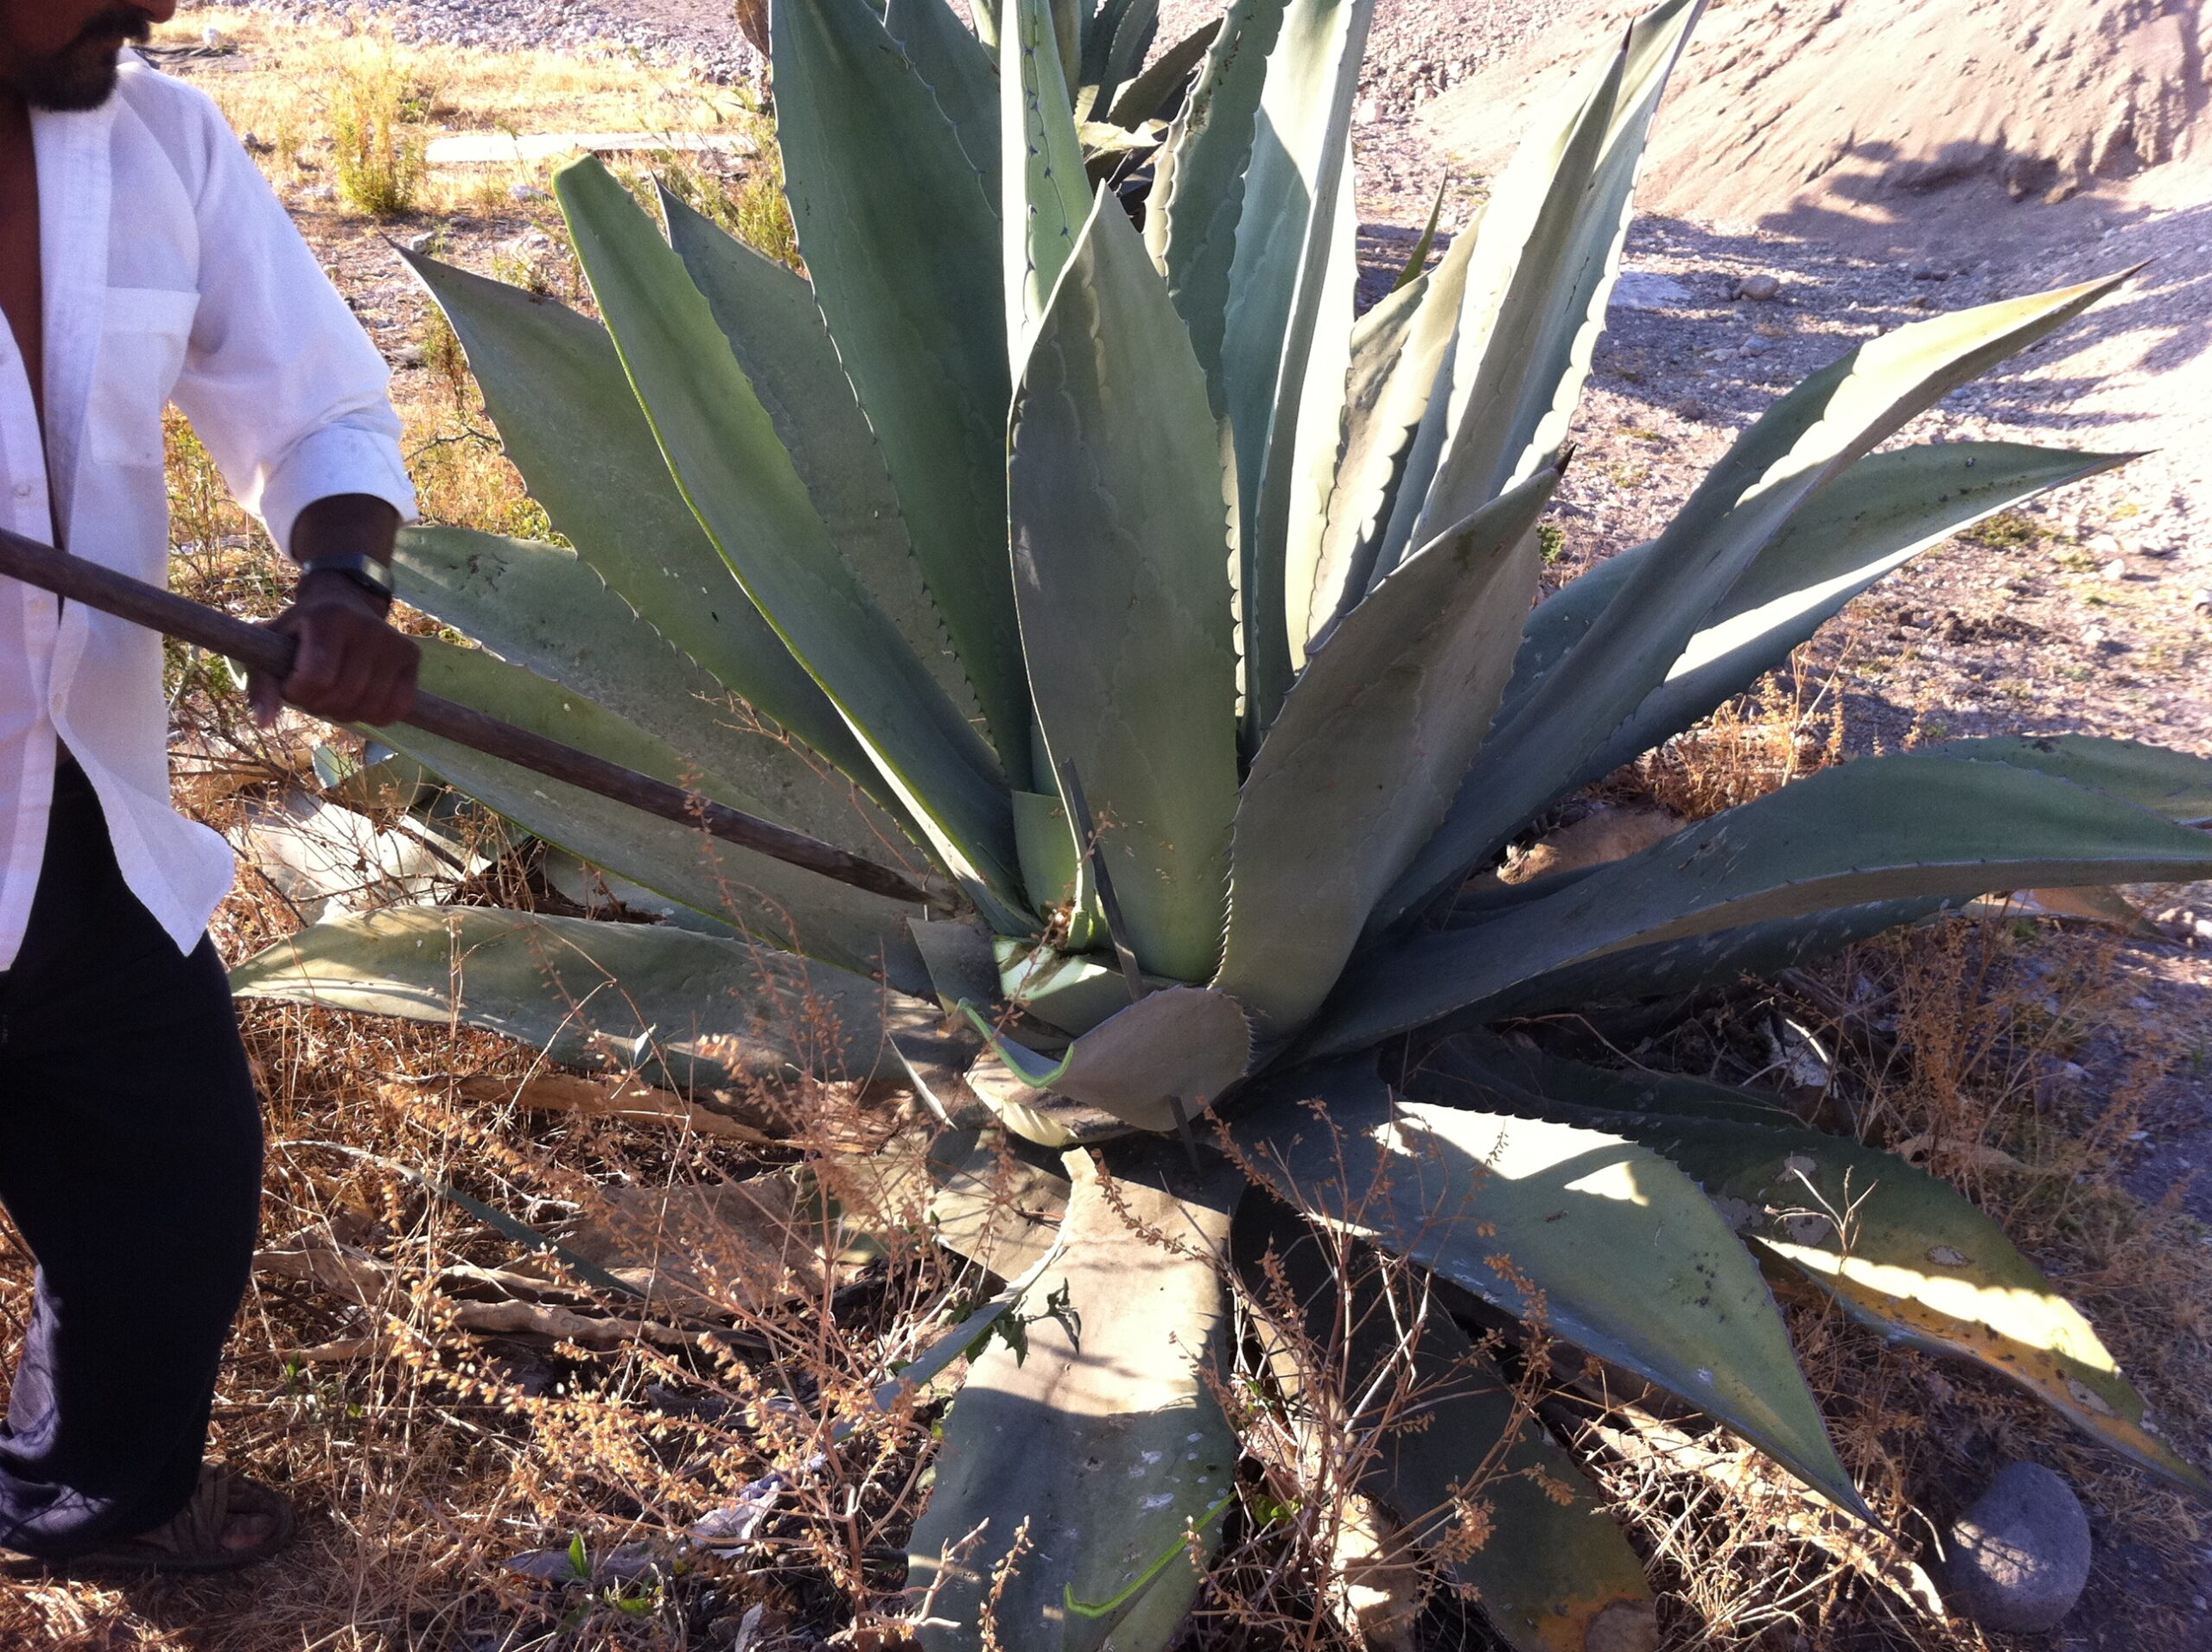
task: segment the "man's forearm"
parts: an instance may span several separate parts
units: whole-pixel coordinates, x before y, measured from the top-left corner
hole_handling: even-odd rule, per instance
[[[299,640],[291,677],[281,684],[257,678],[252,689],[257,714],[265,722],[274,719],[281,698],[333,722],[390,723],[402,720],[412,701],[419,655],[416,645],[388,625],[389,593],[374,591],[348,571],[315,569],[319,559],[365,557],[387,566],[392,558],[400,517],[386,500],[367,494],[341,494],[320,499],[301,510],[293,525],[289,544],[293,557],[306,568],[292,607],[273,624]]]
[[[400,517],[390,502],[372,494],[335,494],[315,501],[300,511],[292,527],[290,550],[294,561],[304,564],[322,556],[349,553],[365,554],[386,565],[391,562]]]

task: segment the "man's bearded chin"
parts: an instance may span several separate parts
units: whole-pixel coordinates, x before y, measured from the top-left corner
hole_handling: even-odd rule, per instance
[[[69,44],[49,54],[18,64],[10,78],[15,88],[34,109],[66,112],[87,111],[102,105],[116,89],[120,50],[124,41],[143,42],[149,37],[151,25],[143,14],[119,7],[97,15]]]

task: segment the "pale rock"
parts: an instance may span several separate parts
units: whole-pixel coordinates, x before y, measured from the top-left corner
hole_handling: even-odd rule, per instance
[[[1682,283],[1667,275],[1648,271],[1627,271],[1618,276],[1611,301],[1614,306],[1633,310],[1654,310],[1685,304],[1692,301],[1694,295]]]
[[[1780,295],[1783,285],[1777,278],[1770,275],[1761,273],[1745,277],[1738,284],[1736,291],[1738,297],[1758,302],[1771,302]]]
[[[2006,1467],[1949,1532],[1943,1591],[1948,1605],[1984,1628],[2019,1634],[2043,1634],[2055,1629],[2077,1603],[2089,1575],[2093,1546],[2087,1516],[2075,1491],[2062,1477],[2040,1465],[2019,1461]]]
[[[2128,571],[2126,563],[2123,558],[2116,557],[2104,564],[2101,571],[2101,578],[2108,582],[2117,582],[2126,579]]]

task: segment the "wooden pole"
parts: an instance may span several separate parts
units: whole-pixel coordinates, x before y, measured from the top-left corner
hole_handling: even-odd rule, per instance
[[[575,748],[434,694],[418,690],[405,725],[674,823],[700,828],[724,841],[887,898],[948,909],[956,903],[938,880],[922,881],[828,843]],[[291,674],[295,639],[11,532],[0,529],[0,574],[222,655],[282,682]]]

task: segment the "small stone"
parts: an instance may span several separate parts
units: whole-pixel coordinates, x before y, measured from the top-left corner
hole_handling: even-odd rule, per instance
[[[337,198],[337,189],[328,182],[304,187],[299,193],[302,199],[306,200],[324,203],[334,202]]]
[[[1677,404],[1676,411],[1679,416],[1688,422],[1700,422],[1707,416],[1707,410],[1703,403],[1694,397],[1688,397]]]
[[[2123,556],[2126,548],[2117,537],[2108,532],[2098,532],[2084,541],[2084,549],[2091,555],[2102,559]]]
[[[2191,606],[2193,611],[2212,613],[2212,588],[2200,588],[2192,593]]]
[[[1922,282],[1936,282],[1948,280],[1950,275],[1949,271],[1930,264],[1920,264],[1911,270],[1912,280]]]
[[[1760,302],[1771,302],[1780,295],[1782,286],[1778,279],[1770,275],[1761,273],[1745,277],[1738,284],[1736,290],[1738,297]]]
[[[425,355],[422,346],[410,345],[403,347],[396,353],[394,359],[395,365],[404,368],[420,368],[424,365]]]
[[[1640,310],[1660,309],[1688,303],[1694,296],[1689,289],[1671,276],[1650,271],[1626,271],[1618,277],[1611,297],[1612,304],[1627,309]]]
[[[2108,634],[2103,626],[2093,624],[2082,630],[2082,639],[2085,646],[2094,649],[2102,648],[2108,640]]]
[[[1373,95],[1360,100],[1355,109],[1354,117],[1355,123],[1360,124],[1370,124],[1379,118],[1380,109],[1378,101]]]
[[[439,233],[434,230],[402,238],[398,245],[407,251],[419,255],[428,254],[434,251]]]
[[[2126,578],[2128,570],[2125,559],[2116,557],[2105,564],[2101,570],[2101,578],[2108,582],[2118,582]]]
[[[511,199],[518,203],[526,203],[552,199],[547,191],[535,185],[525,182],[518,182],[510,187],[508,193]]]
[[[2076,1604],[2088,1579],[2092,1547],[2087,1515],[2067,1480],[2041,1465],[2022,1462],[2008,1465],[1949,1532],[1944,1593],[1951,1608],[1985,1628],[2012,1633],[2040,1634],[2054,1630]]]

